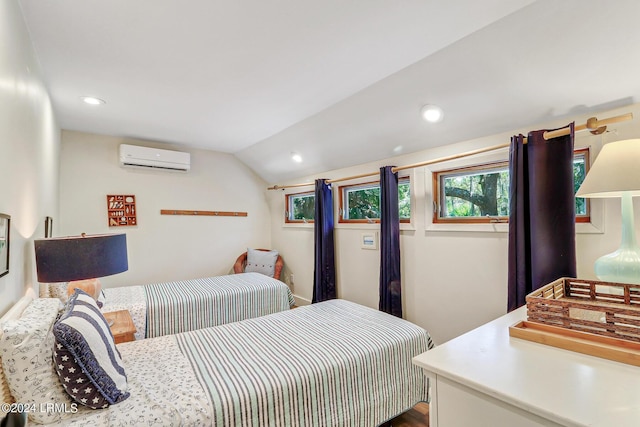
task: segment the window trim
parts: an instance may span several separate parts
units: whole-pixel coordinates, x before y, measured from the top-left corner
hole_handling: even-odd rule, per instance
[[[380,180],[372,181],[343,185],[338,187],[339,198],[338,217],[338,224],[380,224],[380,218],[368,219],[352,219],[344,218],[345,207],[344,206],[344,198],[345,190],[352,187],[361,187],[365,188],[377,186],[380,187]],[[398,177],[398,183],[401,184],[408,183],[410,187],[411,218],[400,218],[400,223],[405,224],[411,223],[412,217],[414,215],[413,198],[413,193],[411,185],[412,181],[410,175]]]
[[[315,221],[315,219],[299,219],[301,220],[294,219],[290,219],[290,214],[291,201],[296,195],[297,197],[309,195],[315,197],[315,191],[305,191],[301,192],[285,194],[285,210],[284,214],[285,220],[285,224],[313,224]]]
[[[477,171],[502,168],[503,166],[508,168],[510,162],[506,161],[493,161],[461,167],[452,168],[438,171],[432,171],[432,192],[433,196],[432,219],[432,224],[487,224],[508,223],[508,216],[476,217],[440,217],[441,197],[441,193],[440,184],[442,175],[457,173],[461,175],[470,174]],[[590,168],[590,151],[588,147],[574,150],[574,159],[578,156],[583,156],[585,164],[585,176]],[[591,223],[591,201],[587,197],[586,202],[586,215],[576,215],[576,223]]]
[[[441,176],[446,174],[449,175],[455,173],[459,175],[466,175],[478,171],[508,167],[508,161],[494,161],[463,167],[454,168],[432,172],[432,189],[434,197],[433,199],[432,220],[434,224],[443,223],[477,224],[480,223],[499,223],[508,222],[508,217],[504,216],[484,217],[440,217],[441,195],[440,187]]]

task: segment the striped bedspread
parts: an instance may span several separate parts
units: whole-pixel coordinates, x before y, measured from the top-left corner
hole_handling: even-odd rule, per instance
[[[149,338],[199,329],[234,322],[245,319],[257,317],[289,309],[294,303],[294,298],[288,286],[280,281],[258,273],[245,273],[231,275],[147,285],[144,286],[146,297],[146,337]]]
[[[434,346],[425,330],[401,319],[343,300],[333,300],[264,317],[178,335],[175,340],[190,362],[199,381],[208,393],[213,410],[214,426],[375,426],[406,410],[427,397],[427,381],[420,369],[411,364],[411,358]]]

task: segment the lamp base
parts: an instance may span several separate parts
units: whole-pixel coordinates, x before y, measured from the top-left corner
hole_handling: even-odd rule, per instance
[[[632,284],[640,284],[640,248],[637,247],[633,248],[622,248],[610,254],[605,255],[596,260],[594,267],[595,273],[598,278],[603,281]]]
[[[76,288],[82,290],[91,296],[97,301],[99,297],[101,290],[101,282],[97,279],[88,279],[68,282],[68,294],[70,297],[74,293]]]
[[[605,281],[632,284],[640,284],[640,248],[636,242],[632,197],[630,191],[626,191],[622,193],[621,215],[622,231],[622,240],[619,249],[612,253],[601,257],[597,259],[594,266],[595,274],[600,280]]]

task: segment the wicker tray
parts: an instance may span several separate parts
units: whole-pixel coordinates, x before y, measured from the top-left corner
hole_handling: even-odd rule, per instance
[[[591,333],[616,338],[640,342],[640,285],[635,285],[570,278],[560,278],[526,296],[528,321]]]

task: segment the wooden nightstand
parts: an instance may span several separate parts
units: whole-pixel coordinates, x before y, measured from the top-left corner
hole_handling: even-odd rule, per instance
[[[114,322],[110,327],[112,333],[116,344],[127,342],[136,340],[134,336],[136,329],[128,310],[122,310],[103,314],[108,323]]]

